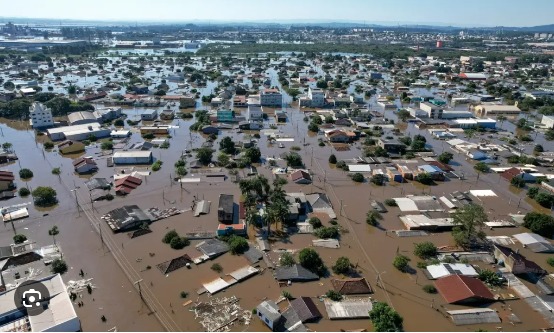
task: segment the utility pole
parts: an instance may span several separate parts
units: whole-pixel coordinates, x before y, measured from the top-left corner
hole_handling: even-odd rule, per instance
[[[138,286],[139,294],[139,295],[141,299],[142,300],[144,301],[143,295],[142,294],[141,287],[140,283],[144,280],[142,279],[139,280],[134,283],[135,284]]]

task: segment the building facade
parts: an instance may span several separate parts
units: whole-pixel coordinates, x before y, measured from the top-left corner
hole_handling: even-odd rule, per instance
[[[38,102],[34,102],[29,109],[30,113],[30,124],[34,129],[39,128],[43,128],[50,127],[54,126],[54,123],[52,114],[51,109],[47,108],[44,104]]]

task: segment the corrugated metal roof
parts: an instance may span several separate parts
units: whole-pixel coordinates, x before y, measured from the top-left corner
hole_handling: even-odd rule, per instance
[[[476,324],[497,323],[501,322],[499,317],[496,311],[492,309],[488,308],[477,308],[473,309],[469,309],[448,311],[447,312],[451,317],[455,325],[469,325]]]

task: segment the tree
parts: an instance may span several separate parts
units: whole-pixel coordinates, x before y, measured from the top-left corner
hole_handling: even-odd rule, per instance
[[[301,156],[298,153],[294,152],[289,152],[284,159],[286,160],[288,166],[293,167],[302,166],[303,164]]]
[[[416,180],[422,184],[429,185],[433,183],[433,181],[432,177],[429,173],[425,172],[422,172],[416,176]]]
[[[552,238],[554,234],[554,219],[551,215],[535,212],[530,212],[525,215],[524,220],[523,226],[529,229],[533,232],[538,234],[544,237]]]
[[[554,195],[547,193],[543,192],[539,192],[535,197],[534,200],[542,206],[548,208],[552,208],[552,207],[554,204]]]
[[[172,238],[169,244],[172,249],[178,250],[182,249],[190,244],[190,242],[187,238],[178,236]]]
[[[53,148],[54,146],[54,144],[50,141],[46,141],[43,145],[45,149],[47,149],[48,150]]]
[[[513,177],[510,182],[511,184],[512,185],[519,188],[525,187],[526,183],[524,179],[516,176],[517,177]]]
[[[452,234],[457,245],[465,248],[469,248],[483,240],[486,236],[482,230],[488,220],[488,218],[482,206],[475,204],[468,204],[455,211],[452,215],[452,222],[455,226],[453,229]]]
[[[72,95],[76,94],[77,88],[75,85],[71,84],[67,87],[68,94]]]
[[[406,256],[402,255],[398,255],[394,258],[393,262],[393,266],[399,270],[403,272],[406,272],[409,266],[410,259]]]
[[[42,207],[50,206],[55,205],[58,201],[56,196],[57,194],[55,190],[50,187],[39,186],[33,190],[32,195],[34,199],[34,202],[37,206]]]
[[[164,236],[162,240],[163,243],[168,244],[170,243],[173,238],[179,237],[178,233],[174,230],[170,230],[172,231],[168,231]]]
[[[379,219],[383,218],[382,217],[380,213],[372,209],[371,209],[367,212],[366,217],[366,223],[372,226],[377,226],[379,223]]]
[[[449,152],[443,152],[438,156],[438,160],[442,163],[447,164],[453,159],[453,154]]]
[[[533,152],[536,153],[540,153],[544,152],[544,149],[542,145],[540,144],[538,144],[534,146]]]
[[[33,177],[33,172],[29,169],[25,168],[21,168],[23,169],[19,170],[19,175],[21,179],[29,179]]]
[[[230,161],[230,157],[225,153],[222,152],[218,154],[217,162],[218,160],[218,165],[224,167],[228,165]]]
[[[58,167],[54,168],[51,171],[52,174],[55,175],[60,175],[61,173],[61,169]]]
[[[551,266],[552,267],[554,267],[554,257],[550,257],[548,258],[547,259],[547,264]]]
[[[321,239],[337,238],[339,235],[339,231],[337,227],[336,226],[333,226],[329,227],[321,227],[315,230],[314,234]]]
[[[101,149],[104,150],[112,150],[113,148],[113,142],[109,141],[106,141],[101,144]]]
[[[426,141],[424,137],[416,135],[412,141],[411,147],[413,151],[417,152],[426,150],[425,149]]]
[[[354,182],[364,182],[365,176],[364,178],[363,174],[359,173],[355,173],[350,176],[351,178]]]
[[[335,155],[333,154],[330,155],[328,160],[330,164],[335,164],[337,163],[337,159]]]
[[[323,261],[319,255],[314,249],[308,248],[303,248],[299,253],[299,259],[300,265],[316,274],[320,276],[324,275],[326,268]]]
[[[3,85],[3,88],[7,90],[13,90],[15,89],[15,85],[14,83],[10,81],[6,81]]]
[[[322,223],[320,219],[316,217],[311,217],[308,221],[310,225],[312,225],[314,229],[317,229],[322,227]]]
[[[346,274],[350,271],[351,267],[351,262],[350,262],[349,258],[342,256],[337,259],[336,263],[332,267],[333,272],[336,274]]]
[[[474,169],[481,172],[488,172],[489,170],[489,168],[487,164],[483,162],[479,162],[474,165]]]
[[[533,199],[535,198],[535,197],[539,192],[539,188],[537,187],[530,187],[527,191],[527,196]]]
[[[197,150],[196,156],[200,163],[206,165],[210,163],[212,159],[213,153],[212,149],[205,147]]]
[[[394,310],[387,304],[382,302],[375,302],[372,309],[369,313],[370,319],[373,325],[374,331],[379,332],[398,332],[403,331],[403,318]]]
[[[330,290],[326,293],[326,297],[333,301],[338,302],[342,300],[343,299],[343,295],[338,292],[334,290]]]
[[[414,248],[414,254],[420,258],[423,259],[427,259],[433,257],[437,255],[437,248],[434,243],[427,241],[425,242],[419,243],[415,243]]]
[[[327,89],[328,87],[327,81],[323,80],[318,80],[316,84],[317,88],[323,89]]]
[[[124,127],[124,123],[123,119],[116,119],[114,122],[114,126],[119,127]]]
[[[218,273],[221,273],[223,271],[223,267],[218,263],[215,263],[209,268]]]
[[[29,195],[30,193],[29,189],[25,187],[21,187],[23,188],[20,188],[18,192],[21,197],[25,197]]]
[[[308,130],[312,132],[317,133],[319,130],[319,126],[313,122],[311,122],[308,126]]]
[[[244,152],[244,157],[245,159],[248,164],[256,163],[260,160],[261,156],[261,153],[258,147],[252,147],[247,149]]]
[[[382,186],[385,185],[385,176],[381,174],[374,174],[370,179],[370,181],[374,184],[378,186]]]
[[[13,236],[13,240],[15,244],[20,244],[26,241],[27,239],[27,237],[25,235],[21,234],[17,234]]]
[[[59,259],[54,259],[51,264],[51,272],[55,274],[64,274],[68,269],[66,262],[62,259],[58,258]]]
[[[183,166],[179,166],[175,168],[175,172],[177,176],[182,178],[183,177],[187,175],[187,171],[185,167]]]
[[[225,136],[221,141],[219,147],[220,145],[220,150],[228,154],[234,154],[235,152],[235,144],[229,136]]]
[[[288,252],[284,252],[281,256],[279,260],[280,265],[283,266],[288,267],[292,266],[297,263],[296,262],[293,255],[292,254]]]
[[[504,284],[504,281],[500,278],[498,274],[491,270],[486,269],[479,271],[478,279],[482,281],[491,286],[500,286]]]
[[[386,198],[384,202],[385,204],[386,205],[391,207],[396,206],[397,206],[397,204],[395,200],[391,198],[387,199]]]
[[[398,110],[397,116],[401,121],[406,122],[406,121],[410,116],[410,114],[408,110],[403,109],[399,111]]]
[[[249,246],[249,245],[245,238],[238,236],[234,235],[229,238],[228,243],[232,254],[241,254],[248,250]]]
[[[424,292],[431,294],[435,294],[437,293],[437,289],[432,285],[424,285],[422,288]]]
[[[54,244],[56,244],[56,240],[55,236],[59,234],[59,230],[57,226],[54,225],[51,229],[48,230],[48,234],[53,237]]]

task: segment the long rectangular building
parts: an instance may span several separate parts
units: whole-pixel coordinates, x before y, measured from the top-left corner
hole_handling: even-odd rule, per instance
[[[88,139],[91,135],[97,138],[109,137],[111,132],[110,128],[102,128],[99,123],[92,123],[88,124],[85,124],[52,128],[47,130],[47,134],[51,140],[56,141],[61,140],[65,140],[82,141]]]
[[[115,152],[113,156],[113,160],[114,164],[148,164],[152,163],[153,157],[151,151],[133,150],[135,151],[119,151]]]

